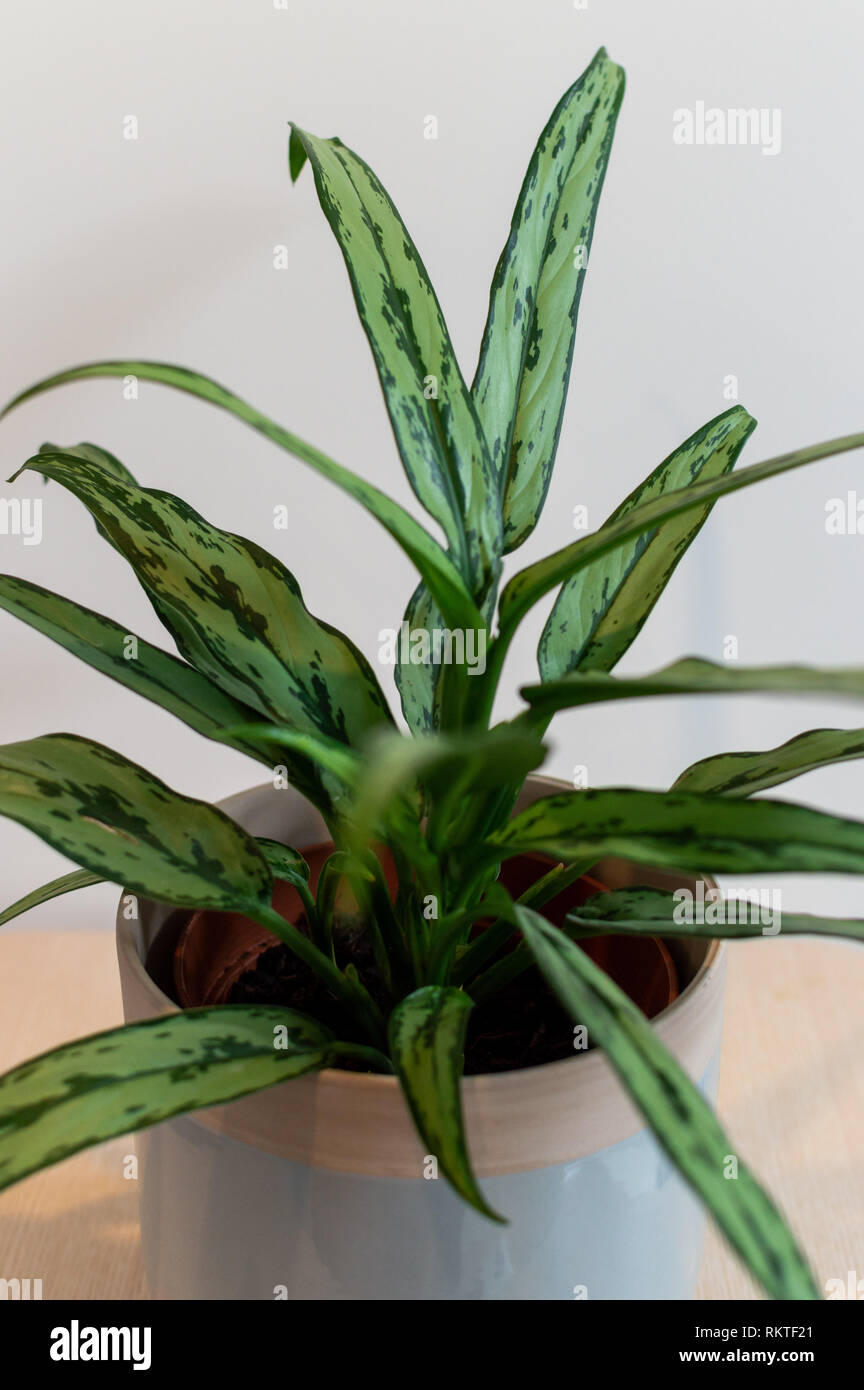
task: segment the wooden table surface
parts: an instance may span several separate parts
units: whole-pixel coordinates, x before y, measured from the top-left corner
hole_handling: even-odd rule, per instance
[[[730,951],[719,1110],[737,1151],[746,1158],[788,1213],[821,1281],[864,1271],[864,948],[849,944],[793,939],[737,943]],[[146,1299],[148,1295],[141,1262],[135,1179],[123,1175],[132,1141],[123,1138],[77,1156],[0,1194],[0,1277],[41,1278],[44,1299]],[[0,935],[0,1070],[76,1036],[111,1026],[122,1019],[112,934],[105,932],[12,931]],[[754,1298],[757,1291],[713,1230],[709,1233],[698,1293],[702,1299]]]

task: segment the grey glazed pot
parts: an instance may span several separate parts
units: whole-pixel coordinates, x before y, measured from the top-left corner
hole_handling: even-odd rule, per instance
[[[601,1052],[592,1051],[540,1067],[464,1079],[463,1094],[469,1143],[476,1171],[491,1204],[510,1220],[506,1227],[486,1221],[455,1196],[443,1180],[426,1178],[425,1155],[393,1077],[327,1070],[212,1109],[166,1122],[137,1136],[144,1257],[152,1295],[159,1299],[436,1300],[689,1299],[693,1295],[706,1223],[697,1203],[645,1127]],[[653,1021],[658,1033],[711,1100],[716,1092],[725,954],[720,942],[671,943],[683,985],[679,998]],[[128,1022],[177,1010],[144,965],[158,975],[158,949],[150,950],[171,911],[154,903],[141,903],[136,921],[118,913],[117,940],[125,1016]],[[297,792],[264,786],[230,797],[222,807],[249,831],[301,847],[327,838],[321,817]],[[694,886],[692,881],[607,859],[601,873],[611,887],[638,881],[666,887]],[[525,787],[520,807],[565,785],[534,776]]]

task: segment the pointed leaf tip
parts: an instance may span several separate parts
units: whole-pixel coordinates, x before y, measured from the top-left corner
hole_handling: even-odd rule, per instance
[[[680,562],[710,514],[710,504],[697,515],[687,514],[658,527],[653,536],[635,539],[583,568],[564,584],[547,621],[538,648],[538,663],[542,679],[547,682],[576,669],[611,670],[637,637]],[[756,422],[739,404],[719,415],[689,437],[654,470],[611,515],[606,524],[612,524],[641,505],[702,478],[718,477],[732,470]]]
[[[474,1176],[468,1150],[462,1110],[461,1085],[465,1038],[472,1000],[459,989],[440,986],[423,986],[401,1000],[389,1018],[388,1033],[391,1060],[418,1130],[429,1154],[437,1158],[439,1167],[454,1189],[479,1212],[499,1224],[507,1224],[506,1219],[490,1207]]]
[[[624,89],[624,73],[600,50],[556,105],[535,146],[512,219],[510,232],[493,277],[487,321],[471,394],[492,452],[492,461],[503,502],[504,553],[517,549],[534,530],[546,499],[558,443],[571,370],[577,318],[595,221]]]
[[[301,139],[297,132],[297,129],[292,122],[289,139],[288,156],[289,173],[292,183],[296,183],[299,176],[307,160],[307,155]]]

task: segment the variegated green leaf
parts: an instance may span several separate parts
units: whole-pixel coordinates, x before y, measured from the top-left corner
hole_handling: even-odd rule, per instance
[[[511,231],[492,282],[489,311],[472,393],[489,443],[502,497],[505,552],[513,550],[525,540],[537,523],[549,485],[560,431],[570,373],[577,317],[595,218],[624,88],[624,73],[601,49],[584,73],[559,101],[534,150],[513,216]]]
[[[421,582],[409,601],[399,633],[395,677],[405,719],[413,733],[430,733],[441,727],[452,729],[464,723],[464,709],[473,686],[479,683],[485,670],[488,646],[487,635],[482,629],[455,633],[448,631],[441,614],[426,586]],[[464,660],[460,653],[459,642],[464,643]],[[485,616],[491,620],[494,603]],[[455,651],[459,659],[449,655]]]
[[[420,502],[442,527],[460,571],[480,605],[497,583],[502,540],[498,492],[485,438],[455,356],[445,321],[419,254],[389,196],[372,170],[339,140],[318,138],[295,126],[291,127],[295,178],[301,166],[298,145],[311,163],[319,202],[343,254],[358,312],[374,357],[390,419],[408,479]]]
[[[254,717],[254,710],[226,694],[214,682],[173,655],[158,648],[111,619],[26,580],[8,575],[0,575],[0,607],[51,639],[95,669],[160,705],[197,731],[211,738],[229,726],[246,722]],[[264,762],[270,759],[257,752]]]
[[[683,556],[700,531],[712,508],[710,503],[699,512],[682,514],[620,546],[581,569],[562,587],[540,639],[538,661],[542,680],[553,680],[575,669],[610,671],[634,641]],[[702,427],[669,456],[612,514],[605,525],[610,525],[639,506],[697,480],[722,476],[730,471],[757,422],[738,405]]]
[[[127,467],[112,453],[93,443],[83,442],[73,446],[59,446],[46,442],[40,448],[39,453],[52,454],[60,453],[76,457],[101,466],[113,475],[133,485],[137,485],[137,480]]]
[[[436,1158],[441,1171],[460,1195],[479,1211],[496,1221],[503,1220],[487,1203],[472,1173],[464,1130],[461,1099],[461,1081],[468,1016],[473,1003],[461,990],[439,986],[425,986],[405,997],[391,1014],[388,1031],[390,1055],[418,1130],[428,1153]]]
[[[177,1114],[216,1105],[323,1067],[333,1054],[333,1035],[319,1023],[289,1009],[248,1006],[224,1006],[194,1010],[137,1023],[80,1039],[24,1063],[0,1077],[0,1190],[81,1150],[118,1135],[145,1128]]]
[[[228,736],[226,730],[257,720],[257,712],[221,690],[216,683],[173,655],[157,648],[115,621],[29,582],[12,576],[0,575],[0,606],[94,668],[170,712],[201,735],[223,741],[272,768],[275,750],[264,742],[257,746],[252,735],[244,738]],[[291,783],[323,811],[329,811],[340,791],[337,785],[322,777],[316,763],[297,752],[282,760]]]
[[[642,676],[615,676],[602,671],[576,671],[558,680],[521,688],[521,693],[533,708],[549,715],[561,710],[589,704],[615,700],[664,696],[737,694],[756,693],[786,695],[798,695],[819,692],[838,697],[859,699],[864,697],[864,668],[845,668],[821,669],[798,666],[748,667],[713,662],[700,658],[686,658],[658,671]]]
[[[91,872],[139,894],[180,906],[222,909],[269,908],[272,880],[268,866],[252,838],[221,811],[204,802],[180,795],[147,771],[107,747],[73,735],[55,734],[0,747],[0,813],[32,830],[54,848]]]
[[[733,752],[712,756],[691,765],[676,780],[672,789],[744,797],[777,785],[819,768],[864,757],[864,728],[850,730],[834,729],[817,729],[798,735],[779,746],[768,750]]]
[[[40,455],[24,467],[36,466],[75,494],[87,506],[106,539],[129,561],[158,613],[189,662],[212,679],[232,697],[298,729],[317,732],[351,743],[377,724],[391,722],[386,701],[368,662],[346,637],[308,612],[293,574],[258,545],[213,526],[181,500],[168,493],[136,487],[90,463],[63,455]]]
[[[67,734],[57,734],[0,747],[0,813],[26,826],[84,868],[135,893],[174,905],[243,912],[274,933],[319,977],[374,1041],[384,1036],[383,1017],[359,979],[345,975],[307,937],[271,907],[273,880],[268,863],[254,839],[214,806],[179,795],[154,776],[107,747]]]
[[[405,719],[411,731],[416,734],[433,732],[439,725],[439,693],[440,665],[433,660],[424,662],[401,659],[402,643],[395,669],[395,678]],[[408,626],[408,649],[406,656],[410,657],[410,634],[417,632],[431,633],[436,627],[444,626],[441,615],[426,585],[421,583],[410,598],[403,620]]]
[[[36,907],[69,892],[108,881],[104,875],[82,870],[77,870],[51,881],[18,900],[0,914],[0,926]],[[308,882],[309,867],[299,852],[265,837],[256,837],[256,841],[274,876],[289,882]]]
[[[537,913],[517,906],[514,913],[538,966],[574,1020],[587,1027],[589,1039],[603,1049],[622,1082],[673,1162],[698,1194],[746,1265],[773,1298],[808,1300],[819,1298],[812,1275],[781,1215],[744,1164],[739,1162],[736,1181],[726,1179],[726,1159],[735,1148],[707,1103],[637,1007],[585,953]]]
[[[92,363],[69,369],[42,380],[17,395],[0,413],[0,419],[25,401],[57,386],[91,379],[133,376],[177,389],[224,409],[310,466],[355,498],[384,526],[414,564],[453,627],[483,625],[483,621],[456,567],[443,549],[407,511],[372,485],[267,417],[236,395],[204,375],[175,365],[137,360]]]
[[[614,550],[622,544],[677,516],[700,511],[715,499],[796,468],[864,446],[864,434],[854,434],[790,452],[720,477],[698,481],[642,504],[595,532],[540,560],[517,573],[503,589],[499,607],[499,624],[504,633],[511,634],[527,611],[548,592],[568,580],[582,568]]]
[[[289,882],[298,880],[308,884],[310,871],[307,862],[298,851],[279,842],[266,837],[257,837],[256,842],[269,865],[274,876]]]
[[[104,875],[78,870],[51,881],[17,901],[0,914],[0,926],[37,906],[69,892],[109,881]],[[289,882],[308,883],[309,867],[299,852],[265,837],[256,837],[256,842],[274,876]]]
[[[487,664],[487,654],[493,645],[490,633],[483,629],[448,630],[441,613],[422,582],[412,595],[401,624],[395,671],[395,679],[404,718],[412,735],[421,737],[443,731],[449,735],[462,729],[469,723],[484,727],[490,721],[469,714],[473,695],[480,691]],[[484,617],[491,623],[497,596],[493,589]]]
[[[672,894],[656,889],[639,887],[598,893],[566,916],[562,928],[571,939],[611,934],[714,939],[742,939],[791,935],[812,935],[864,940],[864,921],[785,912],[773,890],[764,889],[721,895],[718,890],[706,888],[701,899],[689,890],[679,890]],[[481,957],[477,950],[489,933],[494,933],[488,954],[493,955],[507,943],[505,932],[510,922],[505,916],[505,923],[486,928],[460,959],[451,983],[470,980],[467,989],[478,1006],[529,969],[534,960],[525,942],[509,950],[486,971],[473,979],[472,972]]]
[[[103,875],[83,870],[78,870],[59,877],[26,895],[0,913],[0,927],[30,910],[66,893],[105,882]]]
[[[516,853],[536,851],[567,862],[616,854],[643,863],[683,870],[741,872],[833,872],[864,873],[864,822],[845,819],[783,801],[765,800],[746,801],[687,792],[662,792],[625,788],[607,788],[556,794],[536,801],[488,838],[488,855],[502,860]]]
[[[864,940],[864,920],[835,918],[788,912],[776,906],[769,897],[730,895],[705,898],[702,903],[657,889],[644,887],[598,893],[567,916],[565,925],[571,933],[584,933],[740,939],[765,936],[816,935]]]

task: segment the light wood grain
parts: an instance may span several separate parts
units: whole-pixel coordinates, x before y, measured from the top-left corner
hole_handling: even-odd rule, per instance
[[[864,1272],[864,949],[835,943],[773,940],[743,943],[730,949],[720,1108],[737,1150],[756,1170],[790,1215],[821,1281]],[[131,1141],[121,1139],[69,1160],[0,1194],[0,1277],[42,1278],[44,1298],[147,1298],[138,1238],[136,1183],[122,1176]],[[77,1035],[111,1026],[122,1019],[112,933],[12,932],[0,939],[0,1070]],[[753,1298],[756,1290],[714,1233],[709,1234],[698,1295],[704,1299]]]
[[[136,1182],[123,1177],[124,1156],[133,1151],[133,1142],[126,1137],[81,1154],[26,1180],[0,1195],[0,1277],[41,1278],[43,1299],[143,1299],[148,1297],[141,1259]],[[8,931],[0,940],[0,1071],[76,1036],[99,1031],[123,1021],[113,932],[74,932]]]
[[[751,1166],[785,1211],[810,1259],[820,1285],[854,1270],[864,1278],[864,947],[846,943],[809,940],[757,940],[730,949],[719,1107],[725,1126]],[[712,1230],[706,1244],[699,1293],[704,1299],[756,1298],[754,1286]]]

